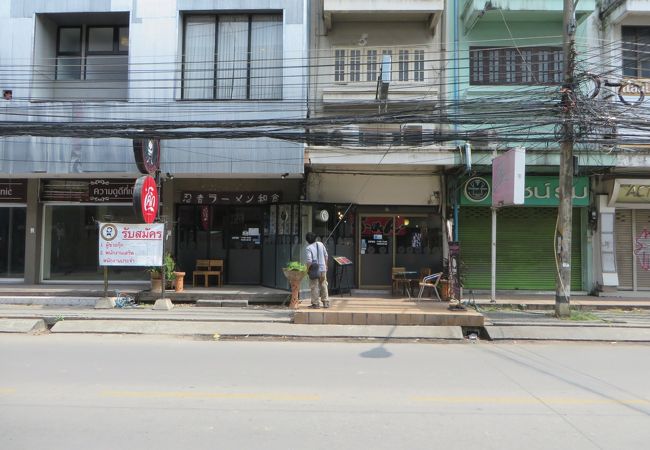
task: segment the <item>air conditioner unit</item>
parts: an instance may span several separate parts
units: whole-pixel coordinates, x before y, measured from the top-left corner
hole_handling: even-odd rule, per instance
[[[401,131],[401,144],[405,146],[422,146],[423,138],[423,127],[420,125],[403,125]]]
[[[478,150],[496,150],[498,143],[497,138],[497,134],[493,131],[488,131],[478,130],[470,133],[468,141],[469,141],[473,149]]]

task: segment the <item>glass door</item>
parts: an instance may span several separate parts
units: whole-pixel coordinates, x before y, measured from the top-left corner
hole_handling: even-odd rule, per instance
[[[0,207],[0,278],[23,278],[24,274],[26,210],[24,207]]]
[[[391,270],[393,266],[394,230],[395,217],[391,216],[361,216],[360,221],[360,286],[368,288],[384,288],[390,286],[391,278]]]
[[[261,284],[261,258],[262,246],[261,242],[262,224],[262,209],[258,207],[231,207],[228,217],[228,226],[229,248],[226,266],[227,279],[230,284]]]

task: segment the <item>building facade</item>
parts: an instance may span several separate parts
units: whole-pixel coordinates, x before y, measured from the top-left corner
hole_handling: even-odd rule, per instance
[[[312,129],[307,149],[306,174],[306,204],[312,206],[311,215],[315,217],[324,210],[328,220],[314,222],[313,231],[327,243],[329,254],[347,256],[354,264],[343,283],[366,289],[385,289],[391,286],[391,268],[398,267],[417,273],[421,268],[441,271],[446,241],[443,230],[443,170],[445,165],[454,163],[454,153],[441,142],[442,129],[439,119],[444,72],[443,28],[444,4],[443,0],[391,1],[340,1],[324,0],[313,2],[310,92],[310,117],[331,118],[350,123]],[[427,118],[418,120],[399,118],[407,112]],[[376,121],[378,115],[395,117]],[[331,275],[338,284],[334,271],[341,269],[334,266]]]
[[[3,70],[0,81],[4,94],[0,112],[3,121],[22,120],[41,121],[56,128],[59,121],[100,121],[133,122],[248,120],[302,119],[306,116],[309,2],[302,0],[227,1],[151,0],[22,1],[2,0],[0,8],[1,36],[11,44],[0,49]],[[298,240],[299,226],[291,226],[283,236],[273,234],[278,227],[271,223],[279,206],[298,204],[304,167],[304,144],[261,138],[251,139],[161,139],[162,217],[166,224],[166,249],[175,254],[179,267],[191,274],[196,258],[225,258],[227,283],[284,285],[275,274],[288,257],[299,258],[292,244]],[[2,201],[2,235],[0,278],[19,282],[96,282],[102,280],[102,271],[97,265],[97,221],[133,222],[135,218],[130,202],[133,182],[138,175],[131,138],[85,138],[82,133],[70,137],[20,136],[0,138]],[[145,281],[145,273],[140,269],[110,270],[111,281]]]

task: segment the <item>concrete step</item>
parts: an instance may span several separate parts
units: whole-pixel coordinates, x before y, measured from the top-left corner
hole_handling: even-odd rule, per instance
[[[45,321],[42,319],[31,319],[9,318],[4,319],[0,319],[0,333],[36,333],[46,331],[47,327]]]
[[[196,307],[246,307],[249,305],[248,300],[244,299],[224,299],[220,300],[204,299],[200,299],[196,301]]]

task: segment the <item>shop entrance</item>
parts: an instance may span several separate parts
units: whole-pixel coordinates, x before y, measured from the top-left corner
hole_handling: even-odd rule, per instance
[[[442,259],[440,217],[435,214],[394,214],[392,215],[360,215],[359,248],[360,253],[359,266],[359,284],[361,288],[388,288],[391,284],[391,271],[393,267],[404,267],[406,271],[418,273],[423,269],[429,269],[433,272],[441,271]]]
[[[247,207],[204,205],[177,205],[178,225],[176,235],[176,256],[178,265],[190,277],[198,259],[223,259],[225,263],[225,273],[224,282],[231,284],[261,284],[261,251],[262,207]]]
[[[24,277],[26,210],[24,207],[0,207],[0,279],[19,279]]]

